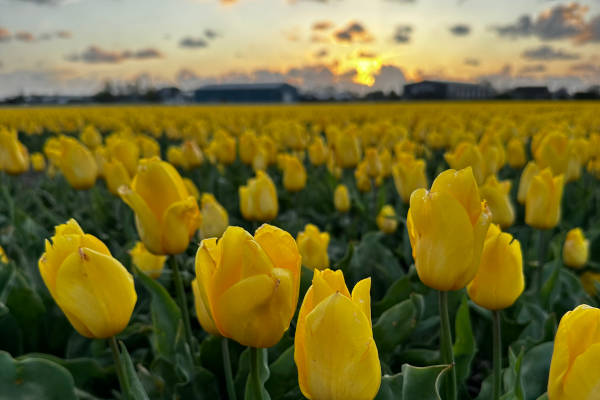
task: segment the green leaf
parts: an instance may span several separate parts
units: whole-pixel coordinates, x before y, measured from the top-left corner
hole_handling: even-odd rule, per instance
[[[533,347],[524,354],[521,366],[521,373],[524,391],[526,400],[534,400],[546,391],[549,373],[550,364],[552,357],[554,343],[551,340]]]
[[[419,304],[422,300],[422,296],[415,294],[408,299],[386,310],[379,318],[373,328],[373,335],[380,353],[387,354],[392,353],[396,346],[408,339],[416,326],[420,316]]]
[[[74,381],[70,373],[64,368],[48,360],[35,358],[27,358],[23,360],[14,360],[9,353],[0,350],[0,397],[7,399],[63,400],[76,400]]]
[[[386,375],[382,376],[380,388],[378,393],[374,400],[403,400],[403,395],[402,391],[403,383],[403,377],[402,372],[394,375]]]
[[[505,369],[503,375],[503,382],[505,393],[501,398],[501,400],[524,400],[524,392],[522,383],[521,368],[524,353],[522,349],[517,357],[509,347],[509,367]]]
[[[414,367],[405,363],[402,367],[403,382],[402,387],[402,400],[442,400],[439,391],[441,383],[443,377],[450,367],[449,365],[438,365],[426,367]]]
[[[120,353],[119,358],[124,371],[125,378],[128,382],[129,390],[127,394],[128,398],[132,400],[149,400],[148,396],[145,391],[140,381],[136,372],[129,354],[126,347],[123,342],[119,342],[120,348]]]
[[[268,363],[268,354],[267,349],[250,348],[250,370],[246,383],[244,399],[247,400],[270,400],[269,394],[265,388],[265,383],[269,378],[270,375]]]
[[[346,271],[347,271],[349,265],[352,259],[354,252],[354,245],[351,241],[348,245],[346,253],[345,253],[343,258],[335,265],[335,269],[340,269],[345,272]]]
[[[393,283],[387,291],[384,297],[380,301],[376,302],[372,305],[372,313],[374,317],[378,317],[386,310],[404,300],[411,294],[413,290],[411,284],[409,275],[406,275]]]
[[[264,386],[273,400],[284,398],[285,395],[292,392],[298,392],[298,379],[296,366],[294,360],[294,345],[285,350],[274,362],[270,364],[270,372],[271,376]]]
[[[457,312],[455,322],[455,333],[456,337],[453,349],[455,360],[457,379],[459,385],[465,381],[469,377],[471,369],[471,364],[477,350],[476,342],[473,333],[470,318],[468,301],[466,296],[462,296],[461,304]]]
[[[60,365],[68,370],[72,375],[76,385],[79,388],[83,388],[94,383],[108,385],[114,376],[114,370],[110,367],[106,367],[100,364],[98,360],[94,358],[83,358],[62,359],[49,354],[36,353],[21,357],[20,359],[31,358],[36,358],[45,359]]]

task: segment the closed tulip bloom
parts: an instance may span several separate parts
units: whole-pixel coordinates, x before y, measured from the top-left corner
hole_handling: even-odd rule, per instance
[[[312,224],[306,224],[304,231],[298,233],[297,243],[302,259],[302,264],[311,269],[319,269],[321,270],[329,267],[329,257],[327,251],[330,239],[329,233],[320,231],[318,227]]]
[[[65,224],[56,226],[56,232],[50,241],[46,240],[44,253],[38,263],[41,275],[51,295],[76,330],[82,335],[89,338],[107,338],[118,334],[127,326],[137,299],[132,276],[119,261],[112,257],[107,247],[97,238],[89,234],[85,234],[75,220],[71,219]]]
[[[442,291],[458,290],[466,286],[475,275],[479,266],[484,242],[491,219],[491,215],[485,203],[481,201],[477,185],[470,167],[459,171],[451,170],[444,171],[435,179],[430,190],[418,189],[412,193],[407,219],[407,227],[418,274],[422,282],[429,287]]]
[[[345,213],[350,210],[351,204],[348,188],[343,184],[338,184],[334,192],[334,205],[337,211]]]
[[[72,137],[60,136],[60,147],[55,157],[58,166],[68,182],[74,189],[88,189],[94,186],[98,173],[98,168],[94,157],[88,148]]]
[[[318,136],[318,137],[314,139],[312,143],[309,145],[308,150],[309,157],[311,164],[315,166],[319,166],[325,164],[327,160],[329,150],[325,144],[322,137]]]
[[[190,178],[184,177],[183,179],[182,177],[185,186],[189,194],[193,196],[197,201],[200,201],[201,197],[200,192],[196,185],[195,184]]]
[[[368,176],[372,178],[376,178],[381,174],[382,170],[382,166],[377,149],[373,148],[366,149],[365,158],[365,171]]]
[[[283,173],[283,185],[286,190],[292,192],[296,192],[302,190],[306,185],[307,174],[304,166],[300,160],[293,156],[288,156],[285,163]]]
[[[203,193],[201,199],[201,206],[202,222],[199,229],[200,237],[203,239],[213,237],[221,237],[221,236],[229,225],[229,221],[228,214],[224,207],[218,202],[212,194],[208,193]]]
[[[398,157],[398,161],[392,168],[392,173],[396,189],[405,205],[410,201],[410,196],[414,190],[421,188],[426,188],[428,183],[425,171],[425,161],[421,159],[416,159],[413,155],[406,153],[401,153]]]
[[[463,169],[470,166],[473,174],[478,184],[483,184],[486,174],[486,165],[479,147],[469,142],[462,142],[451,152],[445,152],[444,157],[451,168],[456,170]]]
[[[552,400],[592,400],[598,398],[598,388],[600,384],[600,369],[598,369],[598,361],[600,357],[600,309],[583,304],[568,312],[561,318],[555,338],[548,382],[548,398]]]
[[[395,209],[390,205],[384,205],[380,211],[376,218],[376,222],[379,229],[386,234],[390,234],[395,232],[397,228],[398,224],[396,217]]]
[[[0,127],[0,170],[12,175],[17,175],[27,171],[29,168],[29,156],[27,148],[18,140],[17,131],[4,129]]]
[[[380,177],[385,178],[386,178],[392,174],[392,157],[390,151],[387,149],[385,149],[379,153],[379,159],[381,163],[382,168],[381,170]]]
[[[139,148],[136,141],[118,137],[112,137],[107,140],[107,150],[111,157],[120,161],[126,169],[129,175],[130,176],[134,176],[136,172],[139,159]]]
[[[492,214],[492,223],[498,224],[502,228],[508,228],[514,223],[515,215],[514,209],[509,195],[512,184],[510,180],[499,181],[495,175],[491,175],[486,180],[485,184],[479,188],[481,196],[486,202]]]
[[[541,171],[537,165],[534,161],[530,161],[523,170],[520,178],[517,196],[517,201],[521,204],[525,205],[527,193],[533,177]]]
[[[252,164],[256,152],[259,145],[258,139],[253,131],[246,131],[240,136],[239,141],[238,148],[240,159],[242,162],[249,165]]]
[[[511,306],[518,298],[524,290],[524,278],[522,264],[522,255],[520,243],[508,233],[501,232],[499,225],[492,224],[488,230],[483,249],[480,266],[473,280],[468,284],[467,289],[469,296],[476,304],[489,310],[500,310]]]
[[[271,347],[277,344],[288,327],[296,309],[299,293],[301,258],[295,241],[290,234],[272,225],[263,224],[255,233],[254,237],[240,227],[229,227],[218,242],[216,238],[204,239],[201,243],[196,255],[196,282],[194,291],[197,303],[196,309],[200,323],[207,332],[218,331],[222,336],[230,338],[243,345],[259,348]]]
[[[484,161],[485,166],[484,173],[484,178],[495,174],[506,164],[506,157],[505,150],[502,144],[492,139],[487,140],[483,138],[479,145],[479,148]]]
[[[79,140],[87,147],[92,150],[101,145],[102,145],[102,135],[98,132],[94,126],[88,124],[84,129],[79,136]]]
[[[248,179],[247,185],[239,187],[240,205],[241,212],[244,219],[251,221],[269,221],[275,218],[278,212],[278,201],[276,189],[274,184],[270,177],[263,171],[257,171],[255,178]]]
[[[46,162],[45,158],[43,154],[39,152],[36,152],[31,154],[30,159],[33,170],[37,172],[41,172],[45,170],[46,168]]]
[[[177,146],[168,146],[166,155],[167,157],[167,161],[174,166],[182,168],[186,166],[186,161],[182,151],[181,147]]]
[[[507,144],[507,148],[506,155],[508,163],[513,169],[520,169],[527,161],[525,150],[525,146],[521,139],[516,138],[512,138]]]
[[[256,151],[252,162],[252,166],[255,172],[256,171],[261,170],[261,171],[265,171],[268,166],[269,162],[269,155],[267,151],[263,146],[259,146]]]
[[[575,228],[568,231],[563,247],[563,261],[566,266],[578,269],[585,266],[589,257],[589,241],[585,237],[582,230],[579,228]]]
[[[109,190],[113,195],[118,196],[119,194],[118,189],[123,185],[129,185],[131,179],[128,172],[121,162],[116,159],[112,159],[104,164],[103,170],[103,175]]]
[[[533,177],[527,193],[525,206],[526,210],[525,220],[528,225],[538,229],[549,229],[554,227],[558,224],[561,214],[561,204],[564,185],[563,176],[553,177],[552,173],[548,167]]]
[[[133,264],[145,274],[154,279],[159,278],[163,270],[167,256],[161,256],[155,255],[149,252],[141,241],[138,241],[134,247],[129,251]]]
[[[359,163],[361,156],[361,150],[360,143],[356,135],[350,132],[344,132],[337,135],[335,143],[335,152],[337,163],[341,168],[349,168],[354,167]]]
[[[160,157],[160,146],[157,141],[153,138],[146,135],[141,134],[136,136],[136,140],[140,151],[140,157],[143,158]]]
[[[306,398],[316,400],[371,400],[377,395],[381,381],[381,368],[376,344],[373,338],[371,322],[370,291],[371,278],[363,279],[356,284],[351,295],[346,286],[342,272],[327,269],[323,271],[315,270],[312,285],[306,293],[299,313],[295,337],[294,359],[298,370],[298,380],[301,391]]]
[[[216,158],[219,163],[226,165],[232,164],[236,159],[236,139],[227,135],[221,135],[216,141]]]
[[[204,158],[203,154],[198,145],[195,141],[187,140],[181,145],[182,153],[185,163],[185,168],[189,169],[198,167],[204,162]]]
[[[567,170],[569,158],[569,153],[568,149],[569,145],[569,140],[567,136],[559,132],[552,132],[543,137],[534,152],[534,157],[538,166],[542,169],[549,167],[554,175],[566,174]]]
[[[188,246],[190,238],[194,235],[200,223],[201,218],[196,199],[188,192],[180,175],[172,165],[157,158],[141,159],[136,175],[133,179],[130,186],[121,186],[119,193],[122,199],[135,212],[138,234],[148,250],[156,255],[177,254],[184,252]]]

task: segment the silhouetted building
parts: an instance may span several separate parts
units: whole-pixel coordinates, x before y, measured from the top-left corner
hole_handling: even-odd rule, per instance
[[[212,85],[205,86],[198,89],[194,92],[194,98],[196,102],[223,103],[292,103],[298,101],[299,96],[298,91],[295,87],[285,83],[259,83],[257,84],[234,84]]]
[[[493,90],[490,86],[475,84],[458,82],[436,81],[427,80],[416,83],[404,85],[404,94],[405,98],[415,100],[460,100],[487,99],[493,96]]]
[[[518,100],[543,100],[552,98],[552,94],[546,86],[525,86],[514,88],[511,92],[511,98]]]

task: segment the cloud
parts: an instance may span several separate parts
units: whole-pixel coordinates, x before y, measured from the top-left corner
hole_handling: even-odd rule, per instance
[[[371,35],[361,22],[353,21],[348,24],[345,28],[340,29],[335,32],[333,36],[336,41],[342,43],[353,43],[357,42],[364,43],[370,42],[374,39]]]
[[[470,26],[465,24],[456,24],[449,28],[450,31],[453,35],[458,36],[466,36],[470,34],[471,30]]]
[[[11,35],[9,31],[7,29],[0,27],[0,42],[2,42],[7,41],[11,39]]]
[[[71,2],[68,0],[15,0],[17,1],[39,5],[46,6],[55,6],[65,4]]]
[[[475,67],[480,65],[480,60],[476,58],[469,57],[464,59],[464,64],[470,66]]]
[[[579,64],[575,64],[570,67],[570,71],[580,74],[589,75],[593,75],[600,76],[600,64],[588,63],[577,63]]]
[[[317,33],[310,35],[310,42],[315,43],[328,43],[330,42],[330,38],[326,36],[319,34],[315,34]]]
[[[544,64],[536,64],[532,65],[527,65],[521,68],[519,71],[520,74],[533,74],[538,73],[545,72],[547,68]]]
[[[523,58],[531,60],[544,60],[548,61],[555,60],[572,60],[580,58],[580,54],[572,53],[559,49],[555,49],[552,47],[547,45],[543,45],[538,47],[529,49],[524,51],[521,55]]]
[[[408,25],[398,25],[395,31],[393,36],[393,40],[397,43],[406,43],[410,42],[412,33],[413,33],[413,29],[412,26]]]
[[[127,50],[122,52],[105,50],[98,46],[92,45],[79,54],[67,55],[66,60],[74,62],[82,62],[91,64],[108,63],[119,63],[128,59],[136,59],[140,60],[157,58],[161,58],[162,54],[157,50],[152,48],[148,48],[135,51]]]
[[[377,54],[376,53],[364,50],[362,50],[358,52],[357,57],[362,58],[376,58],[377,56]]]
[[[576,39],[579,44],[591,42],[600,42],[600,15],[597,16],[590,20],[588,24],[584,28]]]
[[[17,40],[25,42],[33,42],[35,39],[32,33],[25,31],[20,31],[15,34],[16,41]]]
[[[60,30],[56,32],[56,37],[62,39],[68,39],[72,37],[72,33],[70,31],[64,30]]]
[[[317,58],[323,58],[328,56],[329,55],[329,51],[327,49],[323,48],[314,53],[314,57]]]
[[[334,26],[333,22],[325,20],[321,21],[318,21],[314,22],[311,28],[314,31],[325,31],[330,29]]]
[[[75,71],[68,69],[37,69],[31,70],[8,71],[0,74],[0,98],[15,96],[21,94],[29,95],[30,94],[54,95],[58,94],[79,95],[89,95],[97,91],[101,86],[100,81],[93,76],[78,76]]]
[[[214,39],[220,36],[219,35],[216,31],[215,31],[211,29],[205,29],[204,34],[208,39]]]
[[[183,38],[179,43],[180,48],[181,47],[188,48],[204,48],[208,46],[208,42],[203,38],[197,37],[196,38],[188,36],[188,37]]]

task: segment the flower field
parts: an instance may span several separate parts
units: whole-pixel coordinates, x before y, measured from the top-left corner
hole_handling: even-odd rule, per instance
[[[281,106],[155,106],[0,108],[0,399],[261,399],[443,399],[600,399],[600,190],[600,112],[593,102],[460,102]]]

